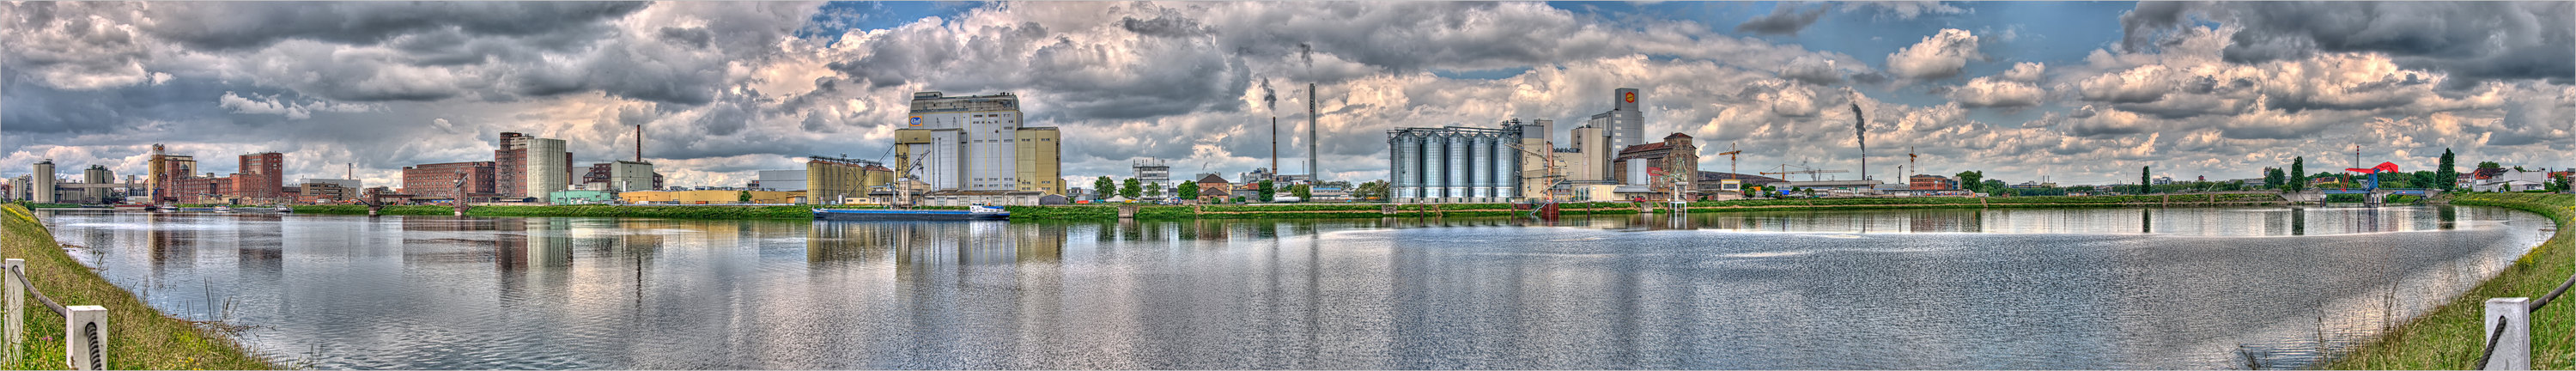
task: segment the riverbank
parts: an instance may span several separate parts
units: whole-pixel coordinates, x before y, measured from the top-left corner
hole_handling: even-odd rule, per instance
[[[1234,205],[1094,205],[1006,206],[1013,220],[1119,220],[1121,207],[1135,207],[1133,218],[1142,220],[1293,218],[1388,218],[1504,216],[1523,215],[1529,212],[1506,203],[1399,204],[1316,204]],[[1854,198],[1710,201],[1688,203],[1688,211],[1843,209],[2134,207],[2277,206],[2288,202],[2273,194],[2218,194],[2212,195],[2100,196],[2054,196],[1983,198],[1957,197]],[[813,206],[647,205],[561,205],[557,206],[474,206],[465,215],[491,217],[634,217],[696,219],[810,219]],[[1659,203],[1642,209],[1639,204],[1624,202],[1559,203],[1560,215],[1609,215],[1670,212]],[[383,207],[381,215],[454,215],[451,206],[413,205]],[[367,207],[352,205],[293,206],[294,212],[312,214],[365,215]],[[927,209],[964,209],[953,207],[923,207]],[[880,208],[878,207],[834,207],[825,208]]]
[[[29,210],[17,205],[0,205],[0,238],[0,256],[26,259],[28,277],[37,289],[63,305],[100,305],[109,309],[110,338],[106,341],[109,369],[272,369],[276,367],[246,353],[239,344],[217,329],[205,328],[194,322],[165,315],[138,300],[134,294],[112,284],[71,257]],[[23,350],[27,357],[6,366],[10,369],[65,369],[64,319],[30,297],[26,302],[28,332]]]
[[[2469,369],[2475,365],[2484,343],[2483,301],[2495,297],[2541,297],[2576,273],[2576,252],[2571,252],[2571,219],[2576,219],[2576,194],[2463,193],[2453,197],[2452,204],[2505,207],[2537,213],[2556,221],[2555,234],[2502,272],[2424,315],[2396,327],[2322,368],[2330,369]],[[2556,303],[2532,314],[2532,369],[2576,369],[2576,315],[2567,314],[2572,310]]]

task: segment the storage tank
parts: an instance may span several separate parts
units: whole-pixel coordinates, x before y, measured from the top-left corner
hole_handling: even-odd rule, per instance
[[[1466,168],[1468,164],[1466,157],[1471,150],[1466,143],[1466,137],[1461,137],[1461,134],[1453,134],[1453,137],[1448,137],[1448,156],[1450,160],[1446,166],[1450,172],[1450,178],[1439,185],[1448,185],[1448,193],[1444,193],[1451,198],[1464,198],[1468,185],[1468,178],[1466,178]]]
[[[1432,198],[1445,196],[1446,184],[1448,177],[1446,162],[1447,158],[1447,143],[1441,135],[1425,136],[1425,144],[1423,166],[1422,186],[1424,191],[1421,197]]]
[[[1415,182],[1412,177],[1418,170],[1415,163],[1410,161],[1419,147],[1418,143],[1413,136],[1403,132],[1390,133],[1389,139],[1391,155],[1389,186],[1391,193],[1391,198],[1400,199],[1416,197]]]

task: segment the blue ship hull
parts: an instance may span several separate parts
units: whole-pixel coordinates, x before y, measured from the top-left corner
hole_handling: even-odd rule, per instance
[[[975,213],[965,210],[890,210],[868,209],[818,209],[813,211],[816,219],[833,220],[1003,220],[1008,218],[1008,212],[994,213]]]

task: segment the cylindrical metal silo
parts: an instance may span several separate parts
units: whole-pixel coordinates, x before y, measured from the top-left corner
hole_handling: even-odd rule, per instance
[[[1446,172],[1447,146],[1444,136],[1436,135],[1425,135],[1423,155],[1423,173],[1421,185],[1424,190],[1421,197],[1432,198],[1443,197],[1445,192],[1448,172]]]
[[[1490,139],[1495,143],[1489,152],[1493,160],[1489,171],[1494,176],[1489,186],[1492,190],[1492,197],[1499,199],[1507,199],[1512,197],[1512,188],[1519,176],[1514,170],[1518,168],[1514,150],[1508,145],[1517,142],[1516,136],[1510,133],[1506,133]]]
[[[1444,184],[1448,187],[1445,197],[1467,197],[1468,168],[1472,165],[1468,163],[1467,155],[1470,151],[1467,138],[1462,135],[1449,135],[1448,140],[1448,146],[1449,162],[1443,166],[1449,171],[1449,177]]]

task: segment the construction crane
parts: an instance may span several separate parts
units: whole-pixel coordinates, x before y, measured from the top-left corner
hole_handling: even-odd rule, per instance
[[[1736,179],[1737,170],[1736,166],[1737,160],[1737,156],[1742,152],[1736,148],[1736,143],[1730,141],[1730,151],[1716,154],[1719,155],[1729,156],[1730,164],[1729,179],[1731,180]]]

